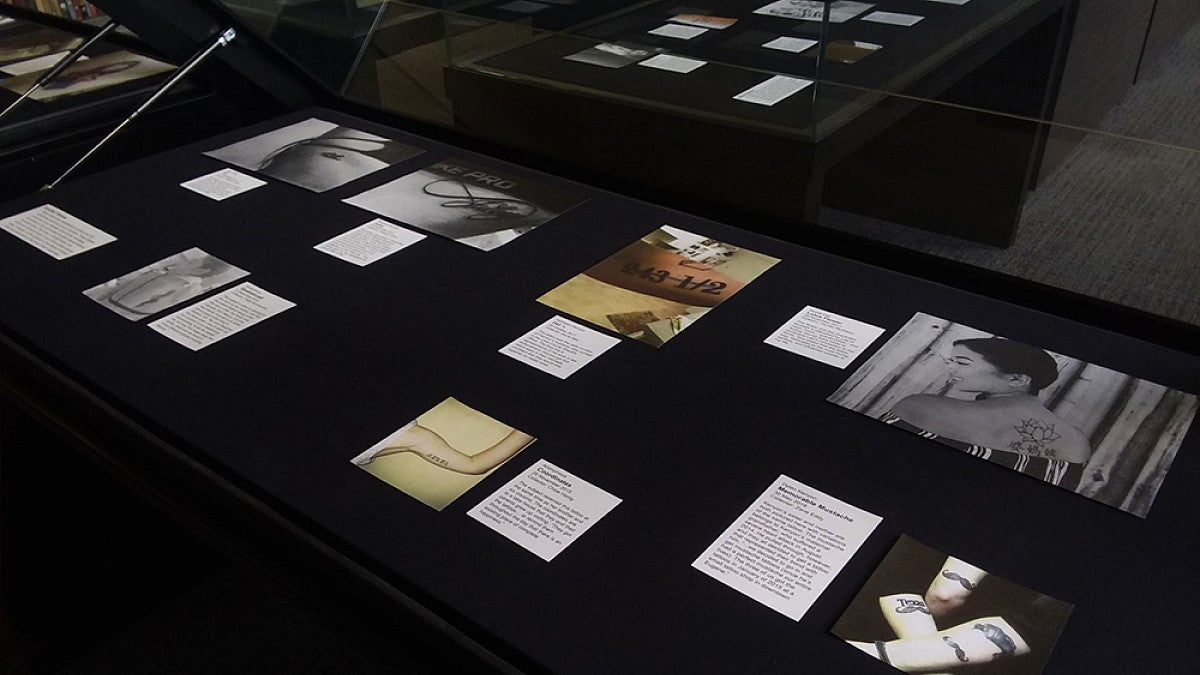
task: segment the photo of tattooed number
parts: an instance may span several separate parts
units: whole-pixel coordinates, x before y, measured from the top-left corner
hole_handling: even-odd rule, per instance
[[[1072,609],[1068,604],[993,575],[969,563],[937,551],[905,536],[901,537],[834,627],[833,633],[861,651],[904,672],[995,674],[1039,674]]]
[[[827,400],[907,431],[1142,517],[1146,515],[1197,411],[1197,396],[924,313],[918,313]]]

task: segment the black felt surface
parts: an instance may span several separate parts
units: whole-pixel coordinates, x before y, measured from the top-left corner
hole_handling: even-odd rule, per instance
[[[178,187],[180,182],[226,167],[200,153],[312,115],[379,133],[395,133],[327,111],[305,112],[105,172],[2,206],[2,217],[48,202],[116,236],[118,241],[59,263],[8,234],[1,235],[3,331],[46,355],[115,404],[160,429],[174,442],[407,592],[416,594],[473,636],[530,666],[557,672],[892,672],[828,635],[828,630],[900,532],[1076,606],[1046,672],[1184,672],[1195,659],[1189,636],[1200,594],[1194,575],[1200,507],[1189,492],[1200,475],[1196,429],[1188,436],[1147,520],[1137,518],[830,405],[823,400],[850,374],[762,344],[763,339],[807,304],[895,331],[920,310],[1188,391],[1200,385],[1200,358],[587,188],[588,202],[489,254],[434,236],[363,269],[313,250],[313,245],[376,217],[339,201],[459,150],[400,134],[427,154],[320,195],[272,180],[265,186],[219,203]],[[534,298],[664,222],[782,259],[781,263],[659,350],[627,339],[567,380],[558,380],[497,353],[498,349],[555,313]],[[884,517],[878,529],[800,623],[792,622],[689,567],[705,547],[781,473]],[[251,272],[248,280],[298,306],[196,353],[92,303],[80,291],[194,245]],[[539,438],[537,442],[439,514],[351,465],[349,458],[449,396]],[[467,517],[466,510],[537,460],[543,458],[620,497],[623,503],[549,564]]]

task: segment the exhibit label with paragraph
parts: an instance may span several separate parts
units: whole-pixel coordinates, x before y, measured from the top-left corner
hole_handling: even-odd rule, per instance
[[[0,229],[8,232],[57,260],[61,260],[115,241],[115,237],[54,206],[47,204],[0,220]]]
[[[147,325],[151,328],[178,343],[195,351],[199,350],[295,306],[295,304],[259,288],[249,281]]]
[[[499,350],[502,354],[562,379],[566,378],[617,344],[620,340],[583,326],[559,316],[555,316]]]
[[[544,460],[540,460],[470,510],[468,515],[548,562],[552,560],[617,505],[620,499]]]
[[[839,368],[845,368],[883,333],[884,329],[811,306],[807,306],[767,338],[764,343]]]
[[[782,474],[762,495],[693,562],[693,567],[795,621],[800,619],[881,521],[879,517],[807,486]]]
[[[180,186],[216,201],[221,201],[261,186],[266,185],[266,181],[250,176],[232,169],[222,169],[215,172],[181,183]]]
[[[426,235],[418,233],[380,219],[375,219],[316,245],[314,249],[359,266],[366,266],[424,239]]]

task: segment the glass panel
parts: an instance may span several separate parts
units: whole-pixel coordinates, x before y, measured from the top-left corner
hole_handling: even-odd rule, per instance
[[[330,87],[353,100],[449,127],[669,203],[802,240],[818,225],[945,257],[1030,279],[1194,323],[1194,300],[1168,299],[1196,282],[1198,274],[1170,257],[1198,247],[1200,123],[1200,4],[1190,0],[838,0],[707,0],[692,7],[675,0],[411,0],[223,0]],[[1123,247],[1131,263],[1094,266],[1076,260],[1101,246]],[[1136,236],[1121,222],[1142,219]]]

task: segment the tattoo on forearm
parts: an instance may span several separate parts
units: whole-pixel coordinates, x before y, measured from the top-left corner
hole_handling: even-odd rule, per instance
[[[946,636],[943,636],[942,639],[945,644],[953,649],[958,660],[964,663],[969,662],[969,659],[965,651],[956,643]]]
[[[923,613],[928,615],[932,614],[923,601],[903,598],[897,598],[897,605],[894,610],[896,614],[907,614],[917,612]]]
[[[1015,641],[996,625],[988,623],[989,624],[974,624],[973,629],[979,631],[1001,651],[993,656],[994,659],[1006,656],[1012,656],[1016,654],[1017,648]]]
[[[431,453],[426,453],[424,456],[430,461],[441,466],[448,466],[449,462],[445,459],[437,456]]]
[[[976,588],[976,585],[969,580],[953,571],[947,570],[943,570],[941,574],[944,577],[951,580],[956,581],[962,585],[965,590],[972,591]]]
[[[1009,448],[1013,451],[1032,456],[1053,458],[1057,451],[1049,445],[1062,436],[1055,432],[1055,424],[1031,418],[1013,426],[1020,436],[1020,440],[1011,442]]]

